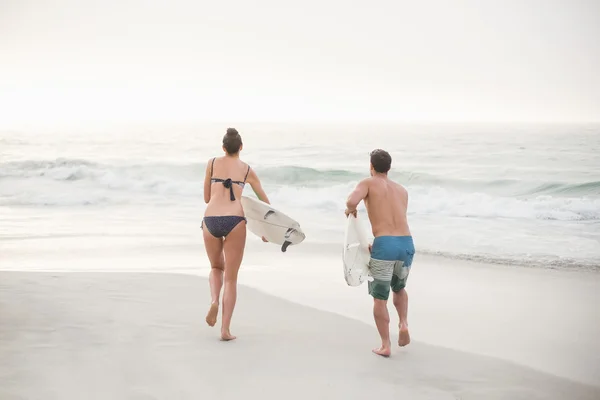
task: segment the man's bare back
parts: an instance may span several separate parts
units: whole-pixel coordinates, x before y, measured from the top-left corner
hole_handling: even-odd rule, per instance
[[[405,188],[401,185],[384,176],[376,176],[364,179],[368,189],[368,193],[364,200],[366,206],[374,237],[383,236],[412,236],[406,218],[408,200],[408,194]]]

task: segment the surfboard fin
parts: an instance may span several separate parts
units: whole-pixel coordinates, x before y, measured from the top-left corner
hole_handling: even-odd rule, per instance
[[[275,214],[275,211],[271,210],[270,210],[264,215],[263,219],[265,219],[266,220],[270,215]]]
[[[284,235],[285,239],[289,239],[292,233],[293,233],[297,230],[293,228],[289,228]],[[287,248],[292,242],[288,240],[285,240],[281,248],[282,252],[286,252]]]

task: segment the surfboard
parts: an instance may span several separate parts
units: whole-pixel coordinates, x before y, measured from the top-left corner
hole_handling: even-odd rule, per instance
[[[299,223],[284,213],[264,202],[254,198],[242,196],[241,202],[247,221],[247,227],[251,232],[259,237],[264,237],[271,243],[281,245],[281,251],[285,252],[290,245],[296,245],[300,243],[305,239],[305,235],[301,228]]]
[[[369,243],[364,230],[360,225],[359,221],[353,215],[349,215],[346,223],[343,252],[343,256],[344,275],[346,282],[349,286],[359,286],[369,278],[369,267],[370,253],[368,247]]]

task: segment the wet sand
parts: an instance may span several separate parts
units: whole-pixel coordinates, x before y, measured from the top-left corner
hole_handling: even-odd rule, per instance
[[[379,343],[375,328],[359,321],[276,298],[246,287],[241,286],[231,332],[239,338],[232,342],[220,342],[219,337],[220,314],[216,327],[210,329],[204,320],[209,303],[208,283],[203,278],[179,274],[148,273],[48,272],[0,272],[0,400],[139,399],[240,399],[316,399],[335,398],[360,399],[384,396],[418,399],[600,399],[600,388],[577,383],[494,358],[423,344],[415,337],[406,348],[395,347],[389,359],[376,356],[370,350]]]

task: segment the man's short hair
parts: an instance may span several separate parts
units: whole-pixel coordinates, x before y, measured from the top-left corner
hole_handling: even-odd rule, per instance
[[[387,151],[380,149],[374,149],[370,154],[370,160],[371,164],[376,172],[381,173],[386,173],[390,170],[391,166],[392,159],[390,155]]]

